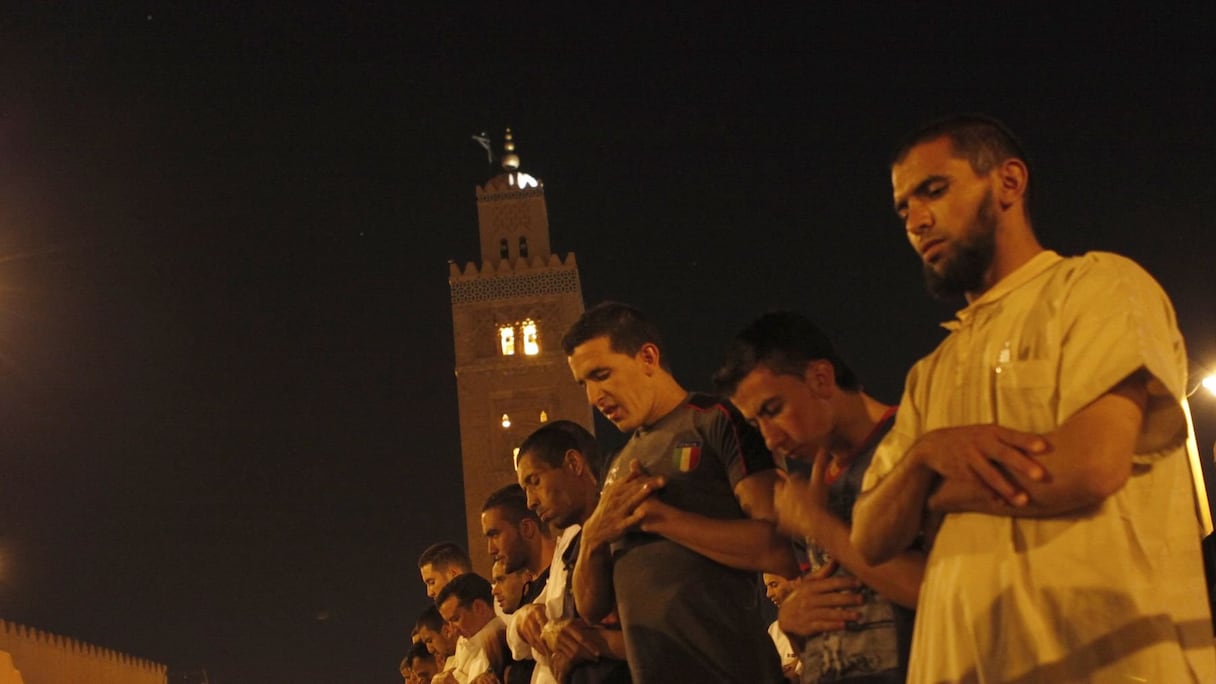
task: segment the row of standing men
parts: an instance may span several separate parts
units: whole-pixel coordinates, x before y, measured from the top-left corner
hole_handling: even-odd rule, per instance
[[[894,206],[934,294],[968,299],[938,349],[912,367],[898,408],[871,398],[825,334],[801,314],[766,313],[734,338],[710,395],[686,391],[671,374],[658,327],[632,306],[608,302],[587,310],[561,341],[573,374],[593,406],[630,439],[603,463],[594,439],[578,424],[558,419],[541,427],[520,446],[516,482],[487,500],[481,521],[495,566],[493,583],[476,576],[454,545],[436,545],[419,558],[420,574],[436,604],[417,621],[418,645],[401,665],[407,680],[446,682],[861,682],[1216,681],[1216,652],[1199,543],[1211,526],[1186,405],[1187,359],[1171,303],[1153,278],[1128,258],[1100,252],[1065,258],[1039,245],[1028,207],[1030,171],[1019,142],[998,121],[957,115],[919,129],[899,147],[891,165]],[[756,590],[760,572],[781,608],[773,638],[766,632]],[[784,635],[792,658],[783,665],[774,644]]]

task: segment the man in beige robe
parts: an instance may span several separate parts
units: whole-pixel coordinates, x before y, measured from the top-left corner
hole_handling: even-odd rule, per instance
[[[927,284],[935,294],[965,295],[968,301],[939,347],[910,371],[895,426],[875,454],[853,517],[852,542],[871,564],[887,560],[924,532],[932,543],[919,602],[909,674],[910,682],[1216,682],[1216,659],[1199,547],[1207,499],[1197,496],[1187,458],[1186,355],[1169,300],[1153,278],[1130,260],[1106,252],[1065,259],[1038,244],[1026,205],[1029,171],[1017,142],[998,122],[978,117],[956,117],[923,129],[903,147],[892,165],[893,200],[909,239],[923,260]]]

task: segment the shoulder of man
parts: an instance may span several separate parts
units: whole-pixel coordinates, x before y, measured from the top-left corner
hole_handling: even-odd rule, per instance
[[[1068,257],[1061,261],[1053,277],[1068,287],[1083,287],[1089,284],[1108,282],[1121,282],[1140,288],[1163,292],[1159,283],[1146,269],[1134,260],[1116,253],[1100,251],[1091,251],[1078,256]]]
[[[739,469],[732,478],[735,482],[751,474],[776,467],[775,460],[766,446],[760,431],[747,422],[735,406],[727,400],[701,393],[692,393],[688,405],[697,410],[696,424],[699,432],[713,440],[713,446],[728,463],[735,462]]]

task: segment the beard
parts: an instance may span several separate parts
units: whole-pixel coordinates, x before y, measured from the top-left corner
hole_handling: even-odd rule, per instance
[[[923,273],[927,289],[937,299],[947,299],[983,289],[985,276],[993,260],[995,249],[995,235],[997,224],[996,202],[990,189],[984,196],[966,233],[966,237],[955,241],[950,252],[940,258],[937,271],[931,264],[924,264]]]

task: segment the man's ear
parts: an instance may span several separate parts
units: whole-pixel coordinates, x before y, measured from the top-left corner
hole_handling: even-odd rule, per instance
[[[531,518],[527,517],[522,517],[518,525],[518,528],[521,536],[526,539],[530,539],[534,537],[538,531],[538,528],[535,521]]]
[[[836,389],[835,369],[832,363],[825,359],[816,359],[808,362],[804,374],[804,380],[815,396],[824,397],[830,396]]]
[[[586,464],[585,460],[580,452],[574,449],[568,449],[564,456],[564,465],[569,468],[574,475],[580,475],[585,469]]]
[[[641,361],[649,374],[661,367],[661,353],[657,345],[650,343],[643,343],[635,357]]]
[[[1003,209],[1011,206],[1017,202],[1022,200],[1028,187],[1029,171],[1024,161],[1016,158],[1010,158],[1001,162],[994,171],[996,179],[996,195],[998,202]]]

